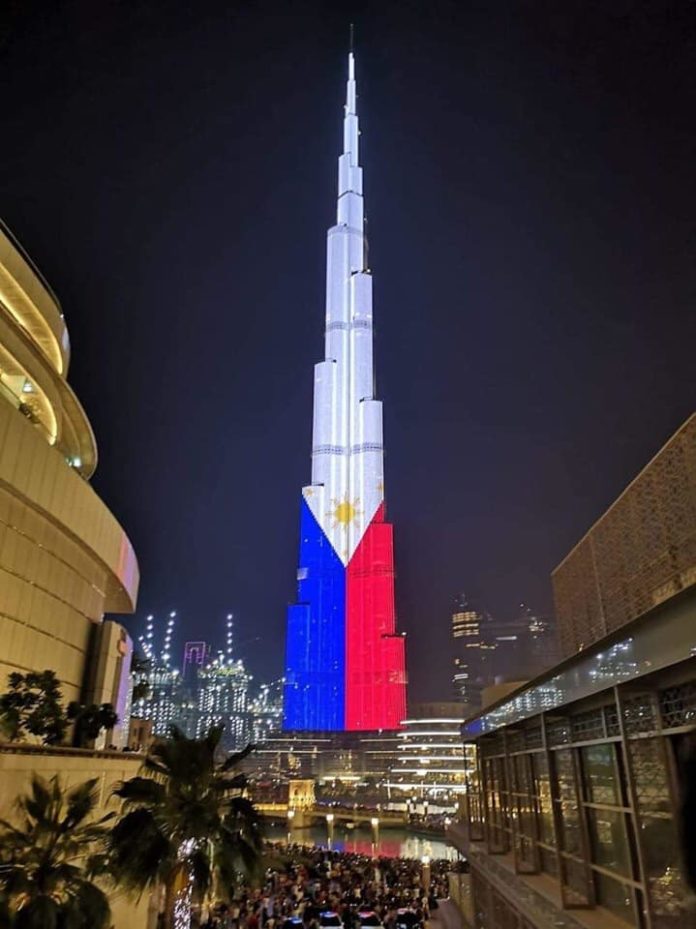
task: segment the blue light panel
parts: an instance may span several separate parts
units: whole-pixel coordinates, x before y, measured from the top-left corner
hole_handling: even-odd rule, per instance
[[[344,730],[345,723],[345,568],[303,498],[301,506],[301,529],[297,603],[288,607],[284,715],[283,728],[287,730]]]

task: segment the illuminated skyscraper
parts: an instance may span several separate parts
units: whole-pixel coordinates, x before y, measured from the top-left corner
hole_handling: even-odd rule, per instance
[[[492,621],[490,616],[473,606],[464,593],[460,594],[455,601],[454,611],[451,618],[451,629],[454,665],[453,686],[455,699],[476,708],[480,703],[481,691],[483,686],[493,681],[489,666],[492,651],[496,648],[492,636],[488,633]],[[487,681],[487,677],[491,677],[491,681]]]
[[[203,737],[212,726],[224,725],[223,746],[226,750],[239,750],[248,742],[248,713],[247,702],[250,679],[242,661],[229,660],[220,655],[198,673],[198,694],[197,737]]]
[[[366,261],[361,167],[358,156],[358,128],[354,55],[349,56],[342,155],[338,158],[338,194],[337,223],[328,230],[325,359],[315,366],[312,465],[311,483],[302,490],[297,602],[288,609],[284,725],[285,729],[349,731],[397,728],[405,715],[404,641],[395,633],[393,543],[392,526],[385,521],[382,404],[375,397],[372,319],[372,280]]]
[[[136,683],[147,685],[147,693],[133,704],[132,713],[135,718],[152,720],[152,732],[158,736],[168,736],[171,725],[179,723],[181,698],[181,678],[178,669],[171,667],[171,643],[176,614],[173,610],[167,619],[162,649],[158,654],[155,649],[155,621],[152,615],[147,616],[145,634],[138,637],[144,657],[143,667],[136,675]]]

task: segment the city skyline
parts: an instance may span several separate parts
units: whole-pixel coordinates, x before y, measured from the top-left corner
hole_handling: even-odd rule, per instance
[[[554,16],[509,14],[499,29],[500,11],[442,7],[440,18],[391,5],[357,17],[357,38],[364,77],[371,253],[379,270],[379,384],[388,407],[389,503],[397,531],[398,617],[413,655],[426,656],[411,678],[416,697],[438,696],[447,678],[448,609],[454,591],[473,587],[491,612],[502,615],[522,599],[551,612],[550,570],[691,410],[694,272],[689,217],[694,214],[693,139],[684,129],[684,115],[693,109],[693,88],[680,77],[689,60],[681,19],[653,9],[642,21],[615,10],[555,10]],[[13,9],[4,51],[16,88],[7,103],[8,144],[2,153],[4,217],[63,301],[75,350],[70,376],[94,427],[102,455],[93,485],[128,530],[143,569],[140,612],[153,612],[165,600],[211,624],[234,589],[240,615],[253,617],[262,635],[248,659],[268,679],[281,673],[284,607],[292,597],[296,538],[296,489],[307,478],[311,366],[319,353],[323,275],[320,235],[329,214],[339,97],[326,92],[341,81],[348,17],[312,6],[274,17],[238,13],[212,3],[204,16],[153,4],[145,11],[83,11],[67,31],[58,11],[45,10],[38,28],[30,10]],[[669,46],[671,67],[645,68],[646,59],[658,64]]]

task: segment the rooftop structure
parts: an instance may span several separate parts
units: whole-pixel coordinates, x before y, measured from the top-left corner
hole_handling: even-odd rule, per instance
[[[574,654],[615,631],[680,591],[696,584],[696,417],[695,413],[679,429],[557,567],[552,575],[562,658]]]

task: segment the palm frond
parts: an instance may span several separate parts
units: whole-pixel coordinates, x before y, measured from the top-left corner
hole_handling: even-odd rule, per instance
[[[190,873],[192,882],[198,894],[203,895],[209,890],[212,885],[212,879],[213,875],[210,857],[206,847],[200,846],[195,848],[187,857],[186,860]]]
[[[52,803],[55,802],[55,778],[51,784],[38,775],[34,774],[31,780],[28,794],[21,796],[17,799],[17,807],[26,815],[36,820],[43,820],[47,815]]]
[[[256,750],[256,745],[249,743],[245,748],[238,752],[230,754],[221,766],[221,771],[226,772],[237,767],[245,759]]]
[[[224,731],[224,725],[212,725],[209,729],[203,739],[207,747],[214,753],[220,744]]]
[[[139,807],[123,816],[112,830],[109,839],[109,862],[115,877],[127,887],[141,891],[158,880],[177,859],[178,844],[173,843],[160,829],[152,810]]]
[[[14,920],[14,929],[58,929],[60,912],[59,903],[47,895],[39,895],[30,900],[25,906],[18,910]]]
[[[105,929],[110,923],[111,910],[107,896],[99,887],[88,882],[82,882],[78,887],[71,902],[70,909],[75,911],[79,916],[81,922],[77,923],[80,929]]]
[[[64,821],[66,828],[74,828],[84,820],[96,808],[98,801],[98,792],[96,788],[98,780],[94,778],[79,784],[68,792],[66,797],[67,811]]]
[[[165,793],[165,789],[162,784],[151,778],[140,776],[136,776],[120,783],[113,793],[128,804],[157,804],[163,801]]]

